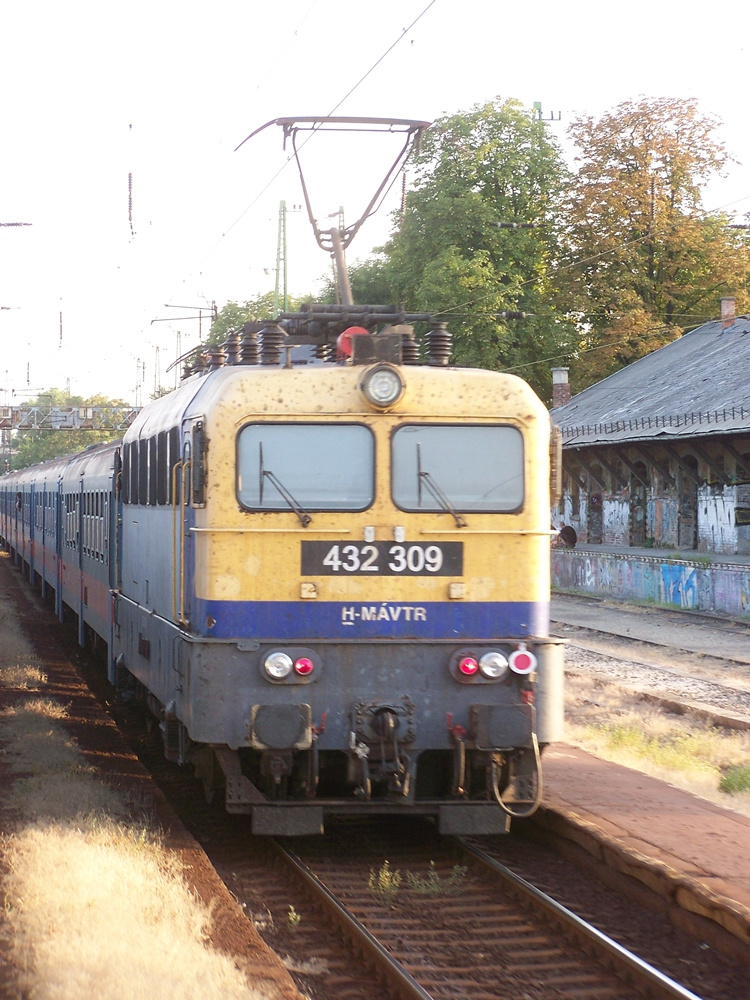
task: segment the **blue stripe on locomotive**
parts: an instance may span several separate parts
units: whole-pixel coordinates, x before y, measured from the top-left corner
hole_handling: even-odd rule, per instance
[[[219,638],[248,638],[287,641],[318,639],[433,639],[478,641],[505,638],[546,638],[549,633],[549,602],[479,602],[406,604],[401,602],[313,602],[246,602],[197,599],[193,603],[192,628],[198,635]]]

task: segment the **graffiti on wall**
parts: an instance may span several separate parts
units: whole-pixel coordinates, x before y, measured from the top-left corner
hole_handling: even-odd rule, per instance
[[[552,584],[555,589],[686,608],[750,617],[750,567],[745,565],[709,564],[692,562],[688,559],[668,560],[661,556],[626,556],[615,553],[595,553],[576,550],[552,550]]]
[[[703,486],[699,491],[698,497],[699,503],[699,547],[706,551],[721,553],[736,553],[738,546],[738,542],[734,515],[735,514],[737,487],[724,487],[720,492],[709,486]]]
[[[603,543],[610,545],[624,545],[628,543],[629,535],[629,502],[618,497],[605,499],[603,507]]]
[[[696,568],[685,564],[663,563],[661,567],[661,572],[663,591],[663,597],[661,603],[672,604],[685,608],[697,608],[697,581]]]
[[[676,499],[672,497],[659,497],[649,499],[647,507],[647,536],[653,539],[656,546],[663,547],[677,547],[678,542],[679,509]]]

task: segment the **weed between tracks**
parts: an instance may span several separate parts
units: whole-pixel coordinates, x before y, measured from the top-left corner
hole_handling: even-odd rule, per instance
[[[566,677],[566,741],[604,758],[644,772],[739,812],[750,815],[750,733],[723,729],[686,715],[677,715],[650,705],[614,685],[604,684],[592,685],[590,677]]]
[[[436,897],[445,897],[455,895],[463,890],[468,867],[455,865],[448,876],[440,876],[435,867],[435,863],[431,860],[428,875],[424,876],[411,872],[406,872],[406,886],[415,894]],[[391,869],[390,862],[386,860],[378,870],[371,869],[368,882],[369,892],[382,904],[389,907],[394,904],[403,880],[400,871]]]
[[[3,802],[0,854],[3,873],[0,949],[15,971],[8,996],[76,1000],[89,995],[101,1000],[196,998],[257,1000],[268,995],[250,987],[231,959],[212,950],[207,943],[211,913],[186,889],[177,860],[169,855],[141,809],[98,778],[65,728],[66,707],[43,693],[47,678],[19,632],[9,609],[0,606],[0,682],[6,707],[0,714],[0,763],[13,782]]]

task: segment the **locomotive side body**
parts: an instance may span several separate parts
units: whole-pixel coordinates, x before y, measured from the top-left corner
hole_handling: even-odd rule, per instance
[[[143,409],[121,443],[0,478],[0,535],[18,559],[55,590],[57,601],[76,612],[81,643],[88,628],[108,643],[110,678],[122,693],[141,694],[158,717],[167,757],[194,765],[209,796],[222,789],[228,811],[251,814],[253,831],[266,834],[322,833],[326,816],[349,813],[418,813],[434,817],[443,833],[507,831],[511,815],[526,815],[539,803],[541,747],[562,737],[562,648],[549,634],[549,415],[527,384],[513,376],[476,370],[382,364],[237,365],[194,377]],[[365,387],[383,373],[402,384],[399,397],[385,404]],[[40,492],[43,515],[41,535],[31,514]]]

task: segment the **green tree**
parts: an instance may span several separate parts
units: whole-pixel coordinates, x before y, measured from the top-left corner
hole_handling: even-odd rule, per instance
[[[276,319],[276,314],[274,310],[274,292],[270,291],[240,304],[234,301],[228,302],[218,313],[210,328],[207,344],[215,345],[223,343],[230,332],[240,329],[245,322],[272,320]],[[303,299],[290,299],[289,311],[296,311]]]
[[[352,269],[352,288],[356,301],[367,301],[372,294],[412,311],[429,312],[447,322],[454,335],[453,357],[458,364],[496,369],[517,369],[546,398],[550,393],[549,363],[537,363],[566,351],[573,329],[555,306],[554,269],[557,241],[556,218],[567,175],[559,151],[542,121],[516,100],[499,100],[438,120],[424,135],[420,152],[413,161],[416,174],[396,230],[378,257]],[[528,313],[525,318],[506,320],[501,314],[508,311]]]
[[[19,430],[13,438],[12,469],[18,469],[66,455],[77,453],[91,445],[120,439],[123,432],[116,430],[58,430],[46,427],[41,429]],[[102,395],[95,395],[90,397],[74,396],[56,388],[51,388],[25,405],[37,407],[45,414],[55,408],[104,406],[127,407],[127,403],[121,400],[114,400]]]
[[[567,307],[579,320],[579,357],[573,368],[573,389],[580,389],[679,336],[684,330],[716,314],[720,295],[747,296],[748,244],[721,213],[707,214],[702,207],[702,192],[707,181],[721,172],[729,157],[716,135],[717,120],[700,113],[695,99],[644,98],[623,103],[597,120],[587,115],[573,122],[569,131],[578,148],[578,168],[566,198],[565,252],[562,261],[566,269]]]

